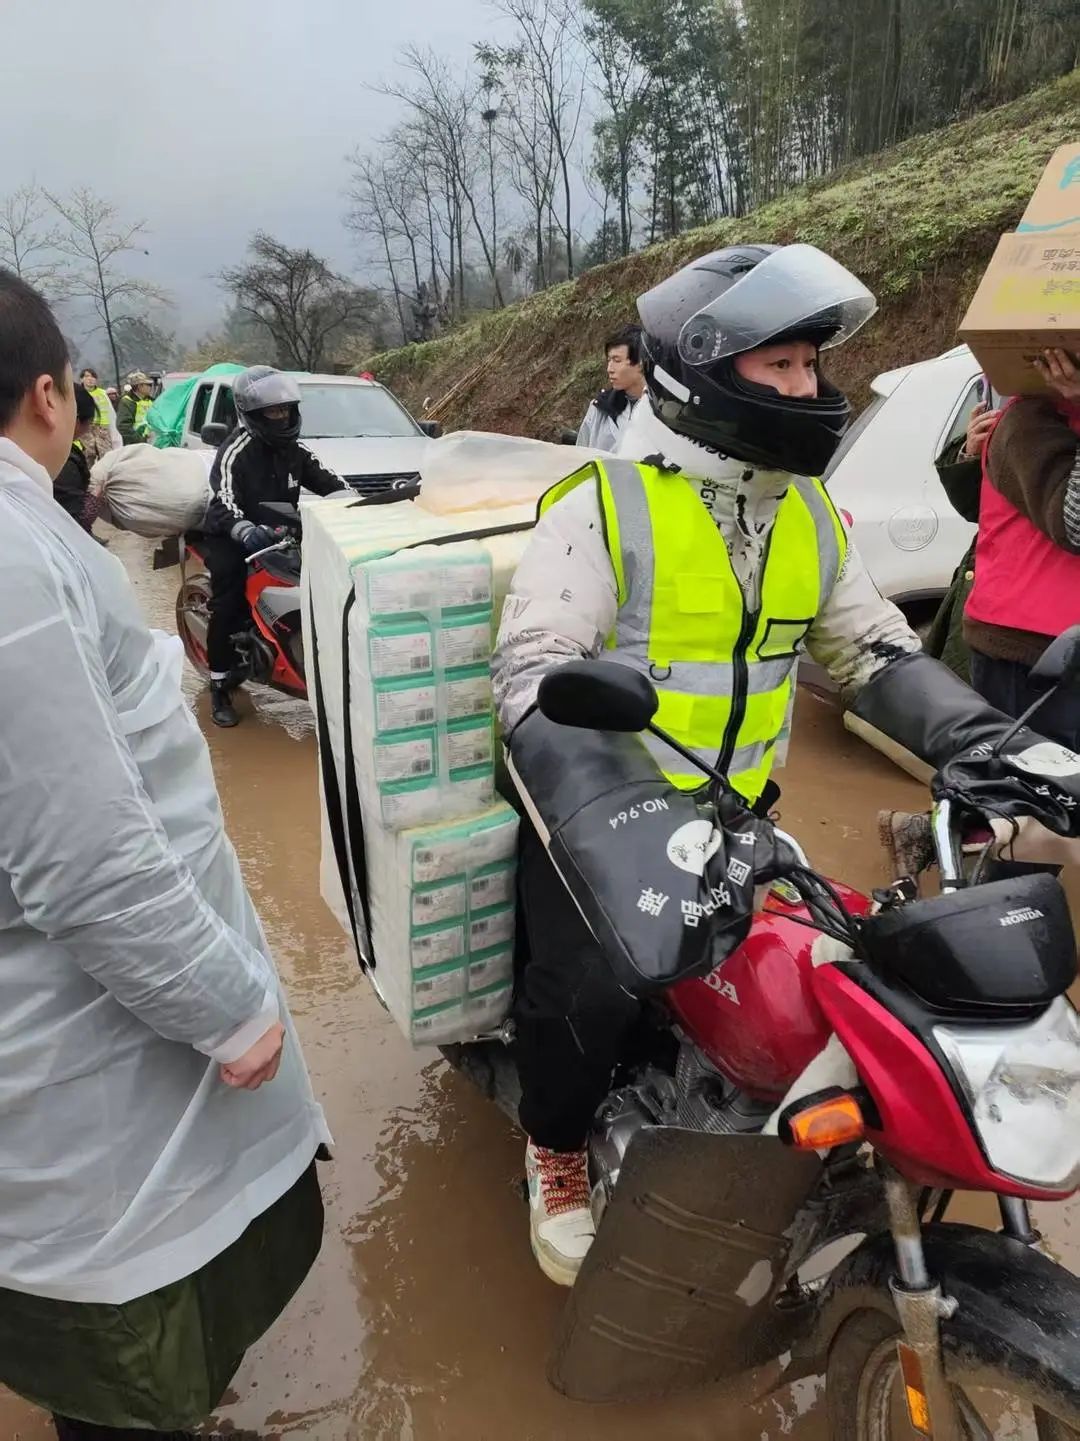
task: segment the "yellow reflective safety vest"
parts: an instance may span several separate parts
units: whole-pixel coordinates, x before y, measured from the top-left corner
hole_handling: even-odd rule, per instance
[[[150,398],[137,398],[133,425],[136,432],[146,433],[146,420],[147,414],[153,402]]]
[[[110,421],[110,405],[107,393],[104,388],[98,387],[88,391],[96,406],[96,414],[93,424],[102,428],[108,428]]]
[[[767,782],[793,687],[793,671],[812,622],[826,604],[840,572],[848,543],[844,527],[820,480],[795,477],[779,505],[766,547],[758,610],[749,611],[723,537],[693,484],[677,473],[620,459],[592,462],[548,491],[540,501],[540,515],[582,483],[595,482],[619,598],[615,629],[607,639],[607,657],[649,675],[660,697],[655,723],[707,763],[720,769],[742,796],[755,801]],[[700,787],[704,777],[656,736],[643,737],[668,778],[682,790]]]

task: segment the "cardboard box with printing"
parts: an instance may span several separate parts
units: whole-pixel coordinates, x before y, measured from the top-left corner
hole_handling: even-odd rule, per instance
[[[1076,357],[1080,354],[1080,220],[1076,229],[1047,234],[1013,233],[1002,236],[959,329],[960,338],[968,344],[996,391],[1003,395],[1044,392],[1047,388],[1033,363],[1047,347],[1060,347]]]
[[[1080,231],[1080,142],[1061,147],[1055,152],[1047,166],[1017,228],[1018,233],[1051,237],[1065,231]]]

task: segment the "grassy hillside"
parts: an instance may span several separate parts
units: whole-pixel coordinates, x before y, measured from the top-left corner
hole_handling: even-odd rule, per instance
[[[878,294],[878,316],[831,362],[828,373],[860,403],[866,399],[868,379],[883,369],[933,355],[955,344],[955,329],[1000,232],[1014,228],[1053,148],[1080,137],[1080,75],[1079,71],[1008,105],[908,142],[760,208],[744,218],[717,222],[603,267],[502,311],[489,313],[438,340],[375,355],[367,365],[420,415],[434,408],[446,427],[490,429],[554,438],[560,426],[577,424],[591,395],[603,383],[602,338],[635,315],[634,297],[693,257],[728,243],[805,241],[820,246],[844,262]]]

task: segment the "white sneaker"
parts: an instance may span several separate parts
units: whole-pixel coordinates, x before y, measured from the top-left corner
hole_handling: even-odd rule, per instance
[[[596,1233],[591,1209],[586,1151],[558,1152],[537,1146],[530,1140],[527,1145],[526,1164],[530,1211],[530,1238],[533,1252],[542,1271],[556,1284],[572,1286]]]

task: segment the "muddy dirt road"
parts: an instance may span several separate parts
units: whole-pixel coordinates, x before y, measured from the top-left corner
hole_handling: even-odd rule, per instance
[[[507,1122],[440,1063],[410,1052],[356,970],[345,939],[318,896],[318,822],[314,742],[306,708],[270,696],[231,733],[210,726],[204,698],[190,676],[189,691],[208,736],[230,832],[285,980],[316,1087],[338,1144],[335,1162],[322,1168],[328,1226],[321,1258],[290,1310],[246,1361],[217,1420],[218,1432],[325,1441],[620,1441],[823,1441],[819,1388],[811,1381],[758,1405],[728,1394],[708,1394],[661,1407],[586,1408],[558,1397],[543,1380],[546,1350],[563,1296],[540,1276],[528,1250],[525,1209],[518,1193],[524,1144]],[[844,734],[835,711],[805,692],[800,697],[792,756],[783,780],[783,824],[801,839],[817,866],[861,887],[879,882],[875,814],[885,804],[921,806],[923,791],[882,759]],[[170,627],[176,571],[151,573],[147,547],[132,536],[115,536],[112,550],[124,559],[153,623]],[[54,1435],[40,1413],[0,1391],[1,1441],[44,1441]],[[1068,1255],[1068,1217],[1058,1217],[1053,1234]]]

